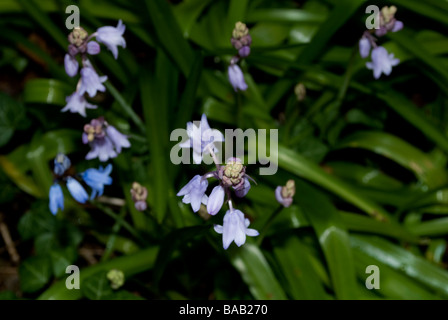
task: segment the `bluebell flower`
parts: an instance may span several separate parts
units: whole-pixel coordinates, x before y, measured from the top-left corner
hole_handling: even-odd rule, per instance
[[[127,136],[118,131],[114,126],[110,125],[106,126],[106,131],[107,135],[110,139],[114,145],[117,153],[121,153],[121,147],[128,148],[131,146]]]
[[[75,200],[81,203],[85,203],[88,199],[89,198],[87,193],[83,186],[75,179],[71,177],[69,177],[68,176],[66,185],[70,193]]]
[[[71,166],[71,162],[69,158],[65,155],[61,153],[57,154],[54,160],[54,168],[53,173],[54,171],[55,175],[62,176],[65,172]]]
[[[137,182],[133,182],[132,187],[130,191],[131,191],[132,200],[134,201],[134,205],[137,211],[142,211],[146,210],[147,206],[146,200],[148,195],[148,193],[147,188],[141,185]]]
[[[379,79],[379,78],[383,72],[386,75],[390,75],[393,66],[399,65],[400,59],[394,58],[394,54],[392,53],[389,54],[384,47],[379,46],[372,50],[371,57],[372,61],[366,63],[366,67],[370,70],[373,70],[373,74],[375,79]]]
[[[87,102],[84,96],[85,95],[81,95],[77,90],[73,94],[67,97],[66,98],[67,105],[60,111],[63,112],[69,111],[73,113],[79,113],[81,116],[86,117],[86,109],[95,109],[98,107],[95,105],[93,105]]]
[[[112,53],[116,60],[118,56],[118,50],[117,46],[122,46],[124,49],[126,46],[126,42],[122,35],[123,35],[125,30],[125,26],[120,19],[117,26],[118,27],[107,26],[99,28],[96,32],[96,40],[101,43],[105,44]]]
[[[251,51],[249,46],[245,46],[241,47],[238,51],[238,53],[241,58],[245,58],[245,57],[249,56],[250,52]]]
[[[94,119],[88,124],[84,125],[84,132],[82,136],[82,140],[84,144],[90,144],[91,150],[86,156],[86,160],[97,158],[101,161],[106,161],[110,158],[115,158],[121,151],[121,147],[130,147],[130,143],[126,136],[120,133],[115,127],[111,126],[105,121],[103,117],[99,117],[98,119]]]
[[[79,64],[77,60],[74,57],[67,53],[64,58],[64,65],[66,73],[71,77],[74,77],[78,72]]]
[[[109,176],[112,170],[112,164],[109,164],[105,169],[101,165],[98,169],[92,168],[88,169],[81,174],[81,176],[85,183],[93,189],[90,199],[94,199],[97,195],[99,196],[103,195],[104,185],[112,185],[112,178]]]
[[[222,207],[223,203],[224,203],[225,191],[223,187],[219,185],[215,187],[214,187],[208,199],[207,206],[207,212],[211,215],[216,215]]]
[[[94,140],[90,143],[91,149],[88,153],[85,158],[86,160],[90,160],[96,158],[103,162],[107,161],[108,159],[117,157],[117,153],[114,148],[114,146],[111,140],[106,136],[107,137],[99,138]]]
[[[205,193],[208,186],[208,182],[206,179],[202,179],[201,175],[195,175],[177,194],[177,196],[183,196],[182,202],[186,204],[190,204],[194,212],[199,211],[201,203],[207,206],[208,198]]]
[[[248,228],[250,221],[246,218],[245,220],[244,214],[240,210],[234,209],[232,210],[228,210],[225,215],[223,221],[223,225],[214,225],[214,229],[217,233],[222,234],[223,246],[224,249],[228,249],[233,240],[238,247],[242,246],[246,241],[246,236],[258,236],[259,234],[258,230]]]
[[[243,73],[239,66],[236,64],[230,64],[228,68],[228,78],[235,91],[242,90],[240,91],[245,91],[248,87],[246,83],[245,82]]]
[[[209,154],[211,150],[216,153],[218,150],[215,145],[215,142],[223,142],[224,138],[223,134],[219,131],[215,129],[211,129],[208,123],[207,118],[205,114],[203,114],[200,121],[198,126],[197,126],[191,122],[187,122],[187,132],[189,139],[178,145],[182,148],[193,148],[193,159],[194,163],[199,164],[201,163],[203,155]]]
[[[81,72],[81,84],[79,90],[79,95],[83,95],[86,91],[90,97],[94,97],[98,91],[105,92],[106,88],[103,84],[107,79],[107,76],[99,76],[93,68],[89,65],[82,68],[80,74]]]
[[[50,210],[53,215],[57,215],[56,214],[59,208],[62,210],[64,209],[64,198],[61,186],[57,183],[55,183],[50,187],[49,196],[49,206]]]
[[[380,28],[375,30],[375,35],[379,37],[383,36],[389,32],[396,32],[402,29],[403,27],[403,22],[401,21],[396,20],[395,15],[396,11],[397,13],[397,9],[394,5],[389,7],[386,6],[381,9],[380,20]]]

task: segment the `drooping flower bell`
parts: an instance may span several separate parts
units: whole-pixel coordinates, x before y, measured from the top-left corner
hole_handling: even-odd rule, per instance
[[[249,219],[245,218],[243,213],[239,210],[235,209],[231,209],[226,212],[223,221],[223,225],[214,225],[214,229],[217,233],[222,234],[223,248],[227,249],[233,241],[239,247],[243,245],[246,241],[246,236],[256,236],[260,234],[257,230],[248,228],[250,224]]]
[[[208,181],[201,176],[196,174],[177,194],[177,196],[183,196],[182,202],[186,204],[190,204],[194,212],[196,212],[199,210],[201,203],[207,206],[208,197],[205,193],[208,186]]]
[[[102,196],[105,185],[111,185],[113,180],[110,176],[112,169],[112,164],[109,164],[105,169],[101,165],[98,169],[92,168],[88,169],[81,174],[81,176],[85,183],[93,189],[90,199],[92,199],[98,196]]]
[[[382,73],[388,76],[392,71],[392,67],[398,65],[400,61],[399,59],[395,58],[393,53],[388,53],[384,47],[379,46],[372,50],[371,57],[372,61],[366,63],[366,67],[371,70],[373,70],[373,74],[375,79],[379,79]]]
[[[96,32],[96,40],[101,43],[105,44],[107,48],[111,51],[116,60],[118,56],[118,50],[117,46],[121,46],[126,49],[126,42],[123,36],[125,29],[125,25],[119,19],[117,27],[108,26],[100,27]]]
[[[275,190],[275,195],[276,199],[279,203],[285,207],[289,207],[292,203],[293,201],[293,197],[295,194],[295,184],[294,180],[288,180],[285,186],[278,186]]]
[[[248,87],[245,81],[243,72],[242,71],[240,67],[236,64],[230,64],[228,68],[228,78],[229,80],[236,93],[238,90],[243,91],[247,90]]]

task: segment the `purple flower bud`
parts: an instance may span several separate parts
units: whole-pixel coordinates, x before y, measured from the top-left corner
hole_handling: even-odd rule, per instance
[[[79,113],[81,116],[86,117],[86,108],[89,109],[95,109],[98,107],[95,105],[93,105],[87,102],[83,95],[80,95],[78,91],[75,91],[73,94],[67,97],[66,98],[67,105],[60,111],[63,112],[69,111],[73,113]]]
[[[246,176],[244,179],[244,184],[242,187],[238,188],[235,188],[234,186],[236,196],[240,198],[244,197],[249,191],[251,187],[251,185],[249,180]]]
[[[293,201],[293,197],[295,194],[295,184],[294,180],[288,180],[285,186],[278,186],[275,190],[275,195],[276,199],[279,203],[285,207],[289,207],[292,203]]]
[[[403,25],[404,26],[402,21],[400,21],[396,20],[391,31],[394,32],[401,31],[399,30],[403,29]]]
[[[90,97],[94,97],[98,91],[104,92],[106,89],[102,83],[107,80],[107,76],[99,76],[91,66],[81,68],[81,74],[82,80],[81,85],[79,89],[79,95],[83,95],[86,91]]]
[[[95,55],[100,53],[100,46],[97,42],[93,41],[91,41],[87,43],[87,53],[91,55]]]
[[[114,127],[110,125],[108,125],[106,129],[107,136],[108,136],[114,145],[117,152],[117,153],[121,153],[121,148],[123,147],[128,149],[131,145],[128,139],[125,135],[121,133]]]
[[[64,198],[61,186],[59,184],[55,183],[50,187],[49,196],[49,207],[52,214],[55,215],[57,212],[59,208],[64,209]]]
[[[85,203],[88,199],[88,195],[83,186],[75,179],[71,177],[67,177],[67,187],[70,193],[76,201],[80,202],[81,203]]]
[[[147,205],[146,201],[136,201],[134,204],[134,205],[136,209],[136,210],[141,211],[145,211],[147,209]]]
[[[244,79],[243,73],[240,68],[237,64],[233,64],[228,67],[228,76],[229,80],[235,91],[240,90],[245,91],[248,87]]]
[[[78,62],[74,57],[69,54],[66,54],[64,58],[64,65],[66,73],[71,77],[74,77],[78,72],[79,63]]]
[[[368,57],[369,53],[370,53],[371,45],[370,40],[366,37],[362,37],[359,42],[359,49],[361,57],[364,58]]]
[[[393,53],[389,54],[384,47],[379,46],[373,49],[371,54],[372,62],[367,62],[366,67],[371,70],[373,70],[374,78],[378,80],[382,73],[386,75],[390,75],[393,66],[397,66],[400,61],[399,59],[395,58]]]
[[[240,48],[238,52],[240,57],[243,58],[247,57],[248,55],[249,57],[250,51],[250,47],[248,46],[242,46],[244,47]]]
[[[68,54],[72,57],[74,57],[78,54],[79,50],[75,45],[71,44],[68,47]]]
[[[122,36],[125,30],[125,26],[120,19],[117,26],[118,27],[107,26],[99,28],[96,32],[96,38],[98,42],[105,44],[112,53],[116,60],[118,56],[118,50],[117,46],[121,46],[126,49],[126,41]]]
[[[222,234],[223,244],[223,248],[227,250],[233,240],[238,247],[244,244],[246,240],[246,236],[255,236],[260,235],[258,231],[254,229],[248,229],[250,222],[249,220],[244,218],[244,214],[239,210],[228,210],[225,215],[223,221],[223,225],[215,225],[214,229],[217,233]]]
[[[206,179],[202,179],[201,175],[195,175],[177,194],[177,196],[184,196],[182,200],[185,204],[191,203],[192,208],[194,212],[200,211],[199,210],[201,203],[207,206],[208,198],[205,194],[206,190],[208,186],[208,182]]]
[[[212,191],[208,199],[207,208],[207,212],[211,215],[215,215],[218,213],[222,206],[224,202],[224,198],[225,194],[224,188],[221,186],[216,186]]]

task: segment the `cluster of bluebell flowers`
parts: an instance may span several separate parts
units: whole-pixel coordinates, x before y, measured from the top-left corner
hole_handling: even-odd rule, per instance
[[[366,30],[359,42],[359,50],[362,58],[367,58],[370,53],[372,61],[366,63],[366,67],[371,70],[373,70],[374,79],[379,79],[382,73],[388,76],[391,72],[393,67],[399,64],[400,60],[394,57],[394,53],[388,53],[385,48],[376,44],[377,38],[373,36],[373,32],[377,37],[381,37],[390,32],[397,32],[403,28],[403,23],[395,18],[395,14],[398,9],[394,6],[386,7],[388,6],[382,8],[379,17],[379,29]]]
[[[219,212],[226,202],[229,207],[223,219],[223,225],[215,225],[214,229],[217,233],[222,234],[223,248],[227,249],[233,241],[238,246],[244,245],[247,236],[256,236],[260,233],[254,229],[248,229],[250,222],[241,211],[234,208],[232,201],[232,189],[237,197],[244,197],[249,191],[251,187],[250,181],[252,178],[246,174],[246,168],[239,158],[228,158],[225,165],[221,165],[218,160],[216,154],[217,150],[215,143],[224,142],[224,136],[217,130],[211,129],[206,117],[203,113],[199,126],[194,126],[190,121],[187,125],[187,131],[189,139],[181,144],[180,146],[184,148],[193,148],[195,163],[200,163],[204,155],[210,154],[215,162],[216,170],[207,173],[203,175],[195,175],[177,194],[177,196],[182,196],[183,203],[190,204],[194,212],[198,212],[202,204],[206,206],[208,214],[215,215]],[[218,181],[218,185],[213,188],[209,196],[206,193],[209,184],[208,179],[213,177]]]
[[[110,175],[113,166],[110,164],[105,168],[100,166],[99,169],[91,168],[86,170],[78,175],[70,175],[67,172],[71,165],[70,159],[64,154],[58,154],[54,160],[54,167],[53,171],[55,176],[54,182],[49,191],[49,207],[52,214],[55,215],[59,209],[64,210],[64,196],[61,184],[65,183],[66,187],[73,198],[80,203],[85,203],[89,198],[89,196],[83,185],[78,181],[78,177],[88,186],[93,190],[89,199],[92,199],[103,194],[104,186],[113,184]]]
[[[127,136],[118,131],[116,128],[105,121],[104,117],[99,117],[99,118],[91,120],[92,121],[84,126],[84,131],[82,135],[82,140],[84,144],[89,144],[92,150],[84,157],[88,160],[96,158],[103,162],[104,162],[111,158],[115,158],[121,152],[122,148],[130,148],[130,143]]]
[[[119,20],[117,27],[107,26],[98,28],[94,33],[90,35],[81,27],[74,28],[68,37],[69,44],[67,53],[64,58],[64,64],[66,73],[71,77],[77,76],[79,70],[81,77],[74,93],[66,98],[67,105],[61,110],[62,112],[69,111],[73,113],[78,113],[86,118],[86,109],[94,109],[98,107],[88,103],[85,97],[86,92],[92,99],[99,91],[103,93],[106,89],[103,83],[107,80],[107,76],[99,76],[87,56],[99,54],[101,50],[100,43],[104,44],[112,53],[116,60],[118,56],[118,46],[126,47],[126,43],[122,35],[125,31],[125,27],[121,20]],[[82,67],[80,71],[77,56],[80,56]],[[94,37],[96,41],[92,40]]]
[[[233,87],[235,91],[242,90],[240,91],[245,91],[248,87],[244,79],[244,76],[242,71],[238,64],[241,58],[246,58],[250,53],[250,46],[252,42],[252,39],[249,33],[249,30],[245,24],[241,22],[237,22],[233,31],[231,41],[233,47],[238,50],[238,54],[232,57],[230,64],[228,68],[228,75],[229,81]]]

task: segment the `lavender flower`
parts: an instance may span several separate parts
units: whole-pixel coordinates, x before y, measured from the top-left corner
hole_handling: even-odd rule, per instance
[[[85,183],[93,189],[90,199],[103,195],[104,185],[112,185],[112,178],[109,176],[112,170],[112,166],[110,163],[105,169],[101,165],[98,169],[92,168],[88,169],[81,174],[81,176]]]
[[[285,186],[278,186],[275,190],[275,195],[276,199],[279,203],[285,207],[289,207],[292,203],[293,201],[293,197],[295,193],[295,184],[294,180],[288,180]]]
[[[237,197],[241,198],[246,196],[249,191],[251,187],[251,185],[249,180],[246,176],[244,179],[244,184],[241,186],[237,188],[233,187],[235,189],[235,193]]]
[[[106,129],[107,136],[108,136],[114,145],[117,152],[117,153],[121,153],[121,149],[122,147],[126,148],[130,148],[130,143],[127,137],[123,134],[119,132],[116,128],[111,125],[108,125]]]
[[[96,38],[98,42],[105,44],[112,53],[116,60],[118,56],[118,50],[117,46],[121,46],[126,49],[126,44],[125,40],[122,36],[125,30],[125,26],[120,19],[117,26],[118,27],[107,26],[99,28],[96,32]]]
[[[75,179],[71,177],[69,177],[68,176],[66,185],[70,193],[75,200],[81,203],[85,203],[88,199],[88,195],[86,191],[82,185]]]
[[[98,43],[94,41],[91,41],[87,43],[87,53],[91,55],[95,55],[100,53],[101,49],[99,44]]]
[[[229,80],[235,91],[242,90],[240,91],[245,91],[248,87],[246,83],[245,82],[243,74],[240,68],[237,64],[231,64],[228,68],[228,76]]]
[[[197,126],[191,122],[187,122],[187,132],[189,139],[178,145],[182,148],[193,148],[193,159],[194,163],[199,164],[201,163],[203,155],[209,154],[211,149],[213,152],[217,152],[217,148],[214,146],[215,142],[224,142],[224,137],[221,132],[215,129],[211,129],[208,123],[207,118],[205,114],[203,114],[200,121],[198,126]]]
[[[219,185],[219,186],[214,187],[208,199],[207,208],[207,212],[211,215],[215,215],[218,213],[222,206],[224,202],[225,191],[223,187]]]
[[[208,182],[206,179],[202,179],[201,175],[195,175],[177,194],[177,196],[183,196],[182,202],[186,204],[191,204],[193,211],[196,212],[199,210],[201,203],[207,206],[208,198],[206,194],[205,196],[205,192],[208,186]]]
[[[49,196],[49,207],[52,214],[55,215],[57,212],[59,208],[64,209],[64,198],[61,186],[59,184],[55,183],[50,187]]]
[[[392,72],[392,67],[397,65],[400,61],[399,59],[395,58],[393,53],[388,53],[384,47],[379,46],[373,49],[371,54],[372,62],[366,62],[366,66],[369,70],[373,70],[374,78],[378,80],[382,73],[388,76]]]
[[[79,94],[81,95],[87,92],[90,97],[94,97],[98,91],[104,92],[106,89],[102,83],[107,80],[107,76],[99,76],[93,68],[89,65],[82,68],[80,73],[82,78],[81,85],[79,89]]]
[[[247,218],[245,220],[244,214],[239,210],[236,209],[232,210],[232,209],[227,211],[224,217],[223,221],[223,225],[215,225],[214,229],[217,233],[222,234],[223,244],[223,248],[227,249],[233,240],[238,247],[243,245],[246,240],[246,236],[255,236],[260,235],[258,231],[254,229],[248,229],[250,222]]]
[[[87,102],[84,96],[82,95],[77,91],[76,90],[73,94],[67,97],[66,98],[67,105],[60,111],[63,112],[69,111],[73,113],[79,113],[81,116],[86,117],[86,109],[95,109],[98,107],[95,105],[93,105]]]

